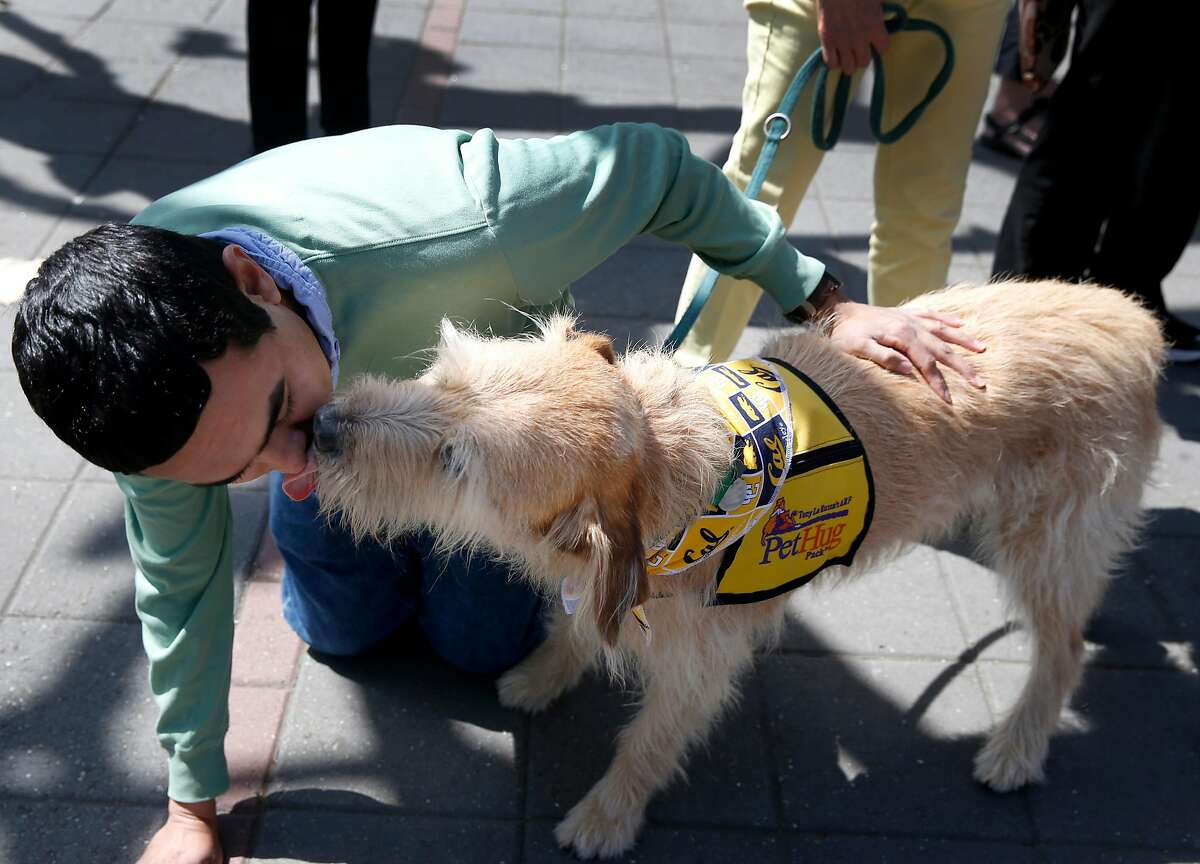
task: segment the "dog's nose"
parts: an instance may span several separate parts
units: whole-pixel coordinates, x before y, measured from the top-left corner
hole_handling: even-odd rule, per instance
[[[340,418],[335,407],[331,405],[325,405],[318,409],[314,416],[313,423],[313,442],[316,450],[327,455],[335,455],[340,451],[339,434]]]

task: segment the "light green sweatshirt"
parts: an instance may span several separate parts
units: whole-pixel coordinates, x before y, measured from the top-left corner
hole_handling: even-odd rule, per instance
[[[755,280],[788,311],[799,305],[819,282],[825,266],[800,254],[785,239],[784,227],[773,209],[745,198],[712,164],[692,154],[681,134],[651,125],[618,124],[548,140],[499,140],[488,130],[470,133],[401,126],[303,142],[263,154],[158,200],[132,221],[194,234],[240,225],[269,234],[296,253],[324,284],[341,348],[341,380],[366,372],[411,377],[422,365],[414,353],[435,343],[439,318],[449,316],[504,335],[521,330],[522,319],[505,304],[524,309],[569,300],[568,286],[641,233],[682,242],[720,272]],[[213,798],[229,787],[224,753],[233,630],[232,527],[227,490],[118,474],[126,500],[127,534],[136,571],[136,603],[150,666],[150,685],[159,708],[158,736],[169,755],[169,796],[183,802]]]

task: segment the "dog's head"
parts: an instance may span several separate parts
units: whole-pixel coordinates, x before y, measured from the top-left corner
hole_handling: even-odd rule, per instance
[[[435,361],[419,379],[399,381],[363,376],[318,413],[313,425],[322,509],[342,519],[355,535],[387,539],[418,526],[430,527],[450,545],[483,544],[526,561],[532,574],[574,575],[586,587],[579,612],[594,620],[601,634],[612,643],[628,610],[645,598],[644,544],[638,515],[644,490],[641,462],[648,434],[640,403],[623,375],[608,337],[576,331],[568,318],[556,316],[543,324],[540,338],[495,339],[464,332],[444,320]]]

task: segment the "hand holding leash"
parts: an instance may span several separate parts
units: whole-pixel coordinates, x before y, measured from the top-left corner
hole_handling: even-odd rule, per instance
[[[881,55],[887,51],[890,41],[884,22],[883,7],[875,0],[822,0],[818,4],[818,19],[817,28],[822,48],[822,57],[830,69],[838,69],[848,76],[872,62],[872,50]]]

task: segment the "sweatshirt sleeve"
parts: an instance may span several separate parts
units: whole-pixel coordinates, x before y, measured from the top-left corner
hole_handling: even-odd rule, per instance
[[[682,133],[649,124],[616,124],[552,139],[498,140],[485,130],[463,145],[464,173],[473,186],[505,254],[524,300],[534,305],[554,301],[563,287],[586,273],[638,235],[648,234],[687,245],[708,265],[725,274],[755,281],[788,312],[800,305],[817,285],[826,268],[822,263],[801,253],[787,241],[783,223],[773,207],[746,198],[714,164],[692,154]]]
[[[127,536],[135,568],[135,599],[149,665],[150,688],[159,710],[157,735],[169,758],[169,797],[191,803],[215,797],[228,789],[229,782],[223,744],[227,728],[233,633],[232,522],[227,488],[204,487],[137,476],[117,475],[117,483],[124,493]]]

